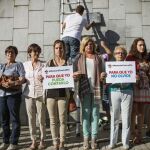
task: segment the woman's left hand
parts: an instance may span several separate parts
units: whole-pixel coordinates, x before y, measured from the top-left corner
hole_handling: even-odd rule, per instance
[[[102,81],[106,78],[107,74],[104,72],[103,71],[100,75],[100,80]]]
[[[7,88],[12,87],[10,86],[14,85],[14,81],[13,83],[6,82],[2,82],[2,87]]]
[[[38,75],[37,79],[41,82],[43,82],[43,78],[44,79],[42,75]]]
[[[9,80],[8,81],[8,86],[10,87],[15,86],[15,81]]]

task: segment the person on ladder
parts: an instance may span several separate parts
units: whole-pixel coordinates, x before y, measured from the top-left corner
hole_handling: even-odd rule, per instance
[[[84,26],[86,30],[89,30],[95,23],[94,21],[90,23],[89,24],[87,20],[84,16],[83,18],[84,8],[82,5],[78,5],[76,8],[76,12],[75,14],[71,14],[66,17],[63,23],[62,28],[63,32],[62,39],[65,43],[66,47],[66,58],[68,62],[68,59],[71,65],[73,63],[75,58],[79,52],[81,36]],[[77,117],[76,132],[76,136],[80,136],[80,101],[77,94],[76,94],[75,98],[77,107]],[[69,95],[73,95],[72,92],[74,91],[69,91],[72,93]]]

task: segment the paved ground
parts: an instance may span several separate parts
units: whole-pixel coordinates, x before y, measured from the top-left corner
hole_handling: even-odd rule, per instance
[[[74,127],[72,127],[70,133],[69,131],[67,132],[66,141],[66,149],[71,150],[82,150],[82,137],[78,137],[78,139],[75,135]],[[27,126],[23,126],[21,131],[21,135],[19,143],[19,149],[22,150],[27,150],[31,143],[29,133],[28,127]],[[101,128],[100,127],[98,142],[98,149],[101,150],[106,150],[106,146],[108,145],[109,141],[109,130],[104,130]],[[150,150],[150,139],[143,137],[143,143],[140,145],[132,145],[131,150]],[[46,150],[51,150],[52,148],[52,142],[51,138],[50,131],[47,127],[47,132],[46,143],[47,147]],[[120,142],[117,147],[113,150],[119,150],[123,149],[120,147],[122,146]],[[0,144],[2,141],[2,136],[0,133]],[[145,131],[146,130],[143,130],[143,136]]]

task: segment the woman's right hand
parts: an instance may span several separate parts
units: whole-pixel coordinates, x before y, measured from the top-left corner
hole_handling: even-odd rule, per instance
[[[38,75],[37,79],[41,82],[43,82],[44,77],[42,75]]]
[[[139,81],[140,80],[140,76],[138,75],[136,75],[136,81]]]
[[[106,76],[107,78],[107,73],[103,72],[100,74],[100,79],[101,81],[105,80]]]
[[[10,87],[9,82],[3,82],[1,83],[2,87],[7,88],[9,88]]]
[[[78,71],[73,73],[73,78],[75,79],[79,79],[81,75],[81,72]]]

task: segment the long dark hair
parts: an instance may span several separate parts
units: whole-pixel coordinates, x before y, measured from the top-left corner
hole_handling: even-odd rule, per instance
[[[129,54],[133,55],[134,56],[139,59],[145,59],[147,56],[147,50],[145,42],[146,41],[142,38],[136,38],[133,42],[131,46],[131,48],[129,52]],[[144,43],[144,48],[145,50],[142,54],[141,56],[141,53],[138,52],[137,48],[137,44],[139,41],[143,41]]]
[[[56,39],[53,45],[54,53],[55,56],[55,48],[56,44],[60,43],[63,47],[62,59],[63,58],[64,60],[66,56],[65,52],[66,52],[65,48],[65,44],[64,41],[58,39],[57,41]]]

